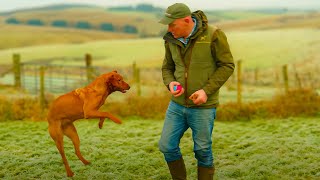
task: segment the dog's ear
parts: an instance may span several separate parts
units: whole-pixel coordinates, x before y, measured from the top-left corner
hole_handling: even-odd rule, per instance
[[[113,74],[112,74],[107,78],[110,80],[114,79],[115,75]]]
[[[108,73],[107,79],[111,80],[114,79],[115,75],[116,74],[113,74],[118,72],[115,70],[111,71],[113,72]]]

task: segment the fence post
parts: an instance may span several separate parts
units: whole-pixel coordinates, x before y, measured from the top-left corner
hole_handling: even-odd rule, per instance
[[[302,89],[302,85],[300,77],[298,73],[299,72],[295,72],[295,76],[297,85],[299,89]]]
[[[41,66],[40,69],[40,94],[39,99],[40,101],[41,113],[43,113],[45,108],[45,67]]]
[[[302,88],[301,79],[294,63],[293,66],[295,74],[296,85],[297,85],[300,90]]]
[[[93,79],[93,74],[92,59],[91,54],[87,54],[89,53],[85,54],[86,67],[87,79],[88,83],[90,83]]]
[[[289,88],[288,77],[288,66],[287,65],[283,65],[282,67],[282,71],[283,75],[284,83],[285,92],[287,93]]]
[[[136,74],[136,76],[137,94],[139,96],[141,96],[141,90],[140,75],[140,68],[137,68],[136,71],[137,76]]]
[[[137,95],[140,96],[141,96],[141,91],[140,76],[140,69],[137,67],[136,62],[133,62],[133,81],[135,85],[136,83],[137,91]]]
[[[242,96],[242,77],[241,68],[242,60],[238,60],[237,63],[237,101],[239,106],[241,106]]]
[[[14,86],[17,88],[21,88],[21,67],[20,58],[20,54],[13,54],[13,64],[14,80]]]

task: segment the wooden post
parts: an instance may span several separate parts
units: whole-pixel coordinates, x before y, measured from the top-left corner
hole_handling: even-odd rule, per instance
[[[140,75],[140,68],[137,68],[136,71],[136,79],[137,91],[137,95],[140,96],[141,96],[141,90]]]
[[[13,64],[14,80],[14,86],[17,88],[21,88],[21,69],[20,58],[20,54],[13,54]]]
[[[133,68],[132,66],[133,70],[133,83],[136,84],[137,90],[137,96],[141,96],[141,91],[140,76],[140,69],[137,67],[136,62],[133,62]]]
[[[86,65],[87,79],[88,83],[90,83],[93,79],[94,78],[93,75],[92,59],[91,54],[88,54],[88,52],[85,56]]]
[[[242,96],[242,79],[241,68],[242,62],[243,61],[239,60],[237,62],[237,102],[239,106],[241,106]]]
[[[41,111],[43,114],[45,107],[45,67],[41,66],[40,69],[40,94],[39,98],[40,102]]]
[[[282,68],[283,77],[284,83],[285,92],[287,93],[289,88],[288,77],[288,66],[287,65],[283,65]]]
[[[293,64],[293,68],[295,73],[296,87],[297,85],[300,90],[302,87],[301,80],[299,74],[295,65],[296,64]]]

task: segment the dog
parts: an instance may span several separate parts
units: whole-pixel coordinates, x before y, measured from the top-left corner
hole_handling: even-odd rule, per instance
[[[83,88],[79,88],[63,95],[54,100],[49,109],[47,117],[49,134],[54,141],[58,150],[61,155],[68,177],[72,177],[74,174],[71,170],[64,152],[63,139],[64,135],[70,138],[74,146],[77,157],[86,165],[90,163],[82,155],[80,151],[80,140],[73,122],[79,119],[88,119],[99,118],[99,128],[102,128],[105,118],[108,118],[116,123],[121,124],[121,120],[111,114],[111,113],[99,111],[99,108],[104,104],[107,97],[112,93],[116,91],[119,91],[123,93],[130,89],[129,84],[124,81],[122,76],[115,71],[100,75],[91,83]]]

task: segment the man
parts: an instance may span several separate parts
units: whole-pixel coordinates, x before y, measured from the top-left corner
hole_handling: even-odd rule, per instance
[[[173,179],[186,179],[186,170],[179,146],[180,140],[187,129],[191,127],[194,144],[194,151],[198,164],[198,179],[213,179],[214,171],[214,167],[212,151],[212,134],[218,101],[219,89],[224,84],[234,71],[234,64],[232,55],[225,35],[220,29],[209,26],[205,15],[201,10],[191,13],[190,9],[184,3],[175,3],[167,8],[165,15],[159,22],[168,26],[168,32],[164,35],[165,45],[165,56],[162,67],[162,74],[164,83],[172,95],[167,111],[159,145],[159,149],[163,153]],[[181,85],[182,89],[176,90],[176,85]]]

